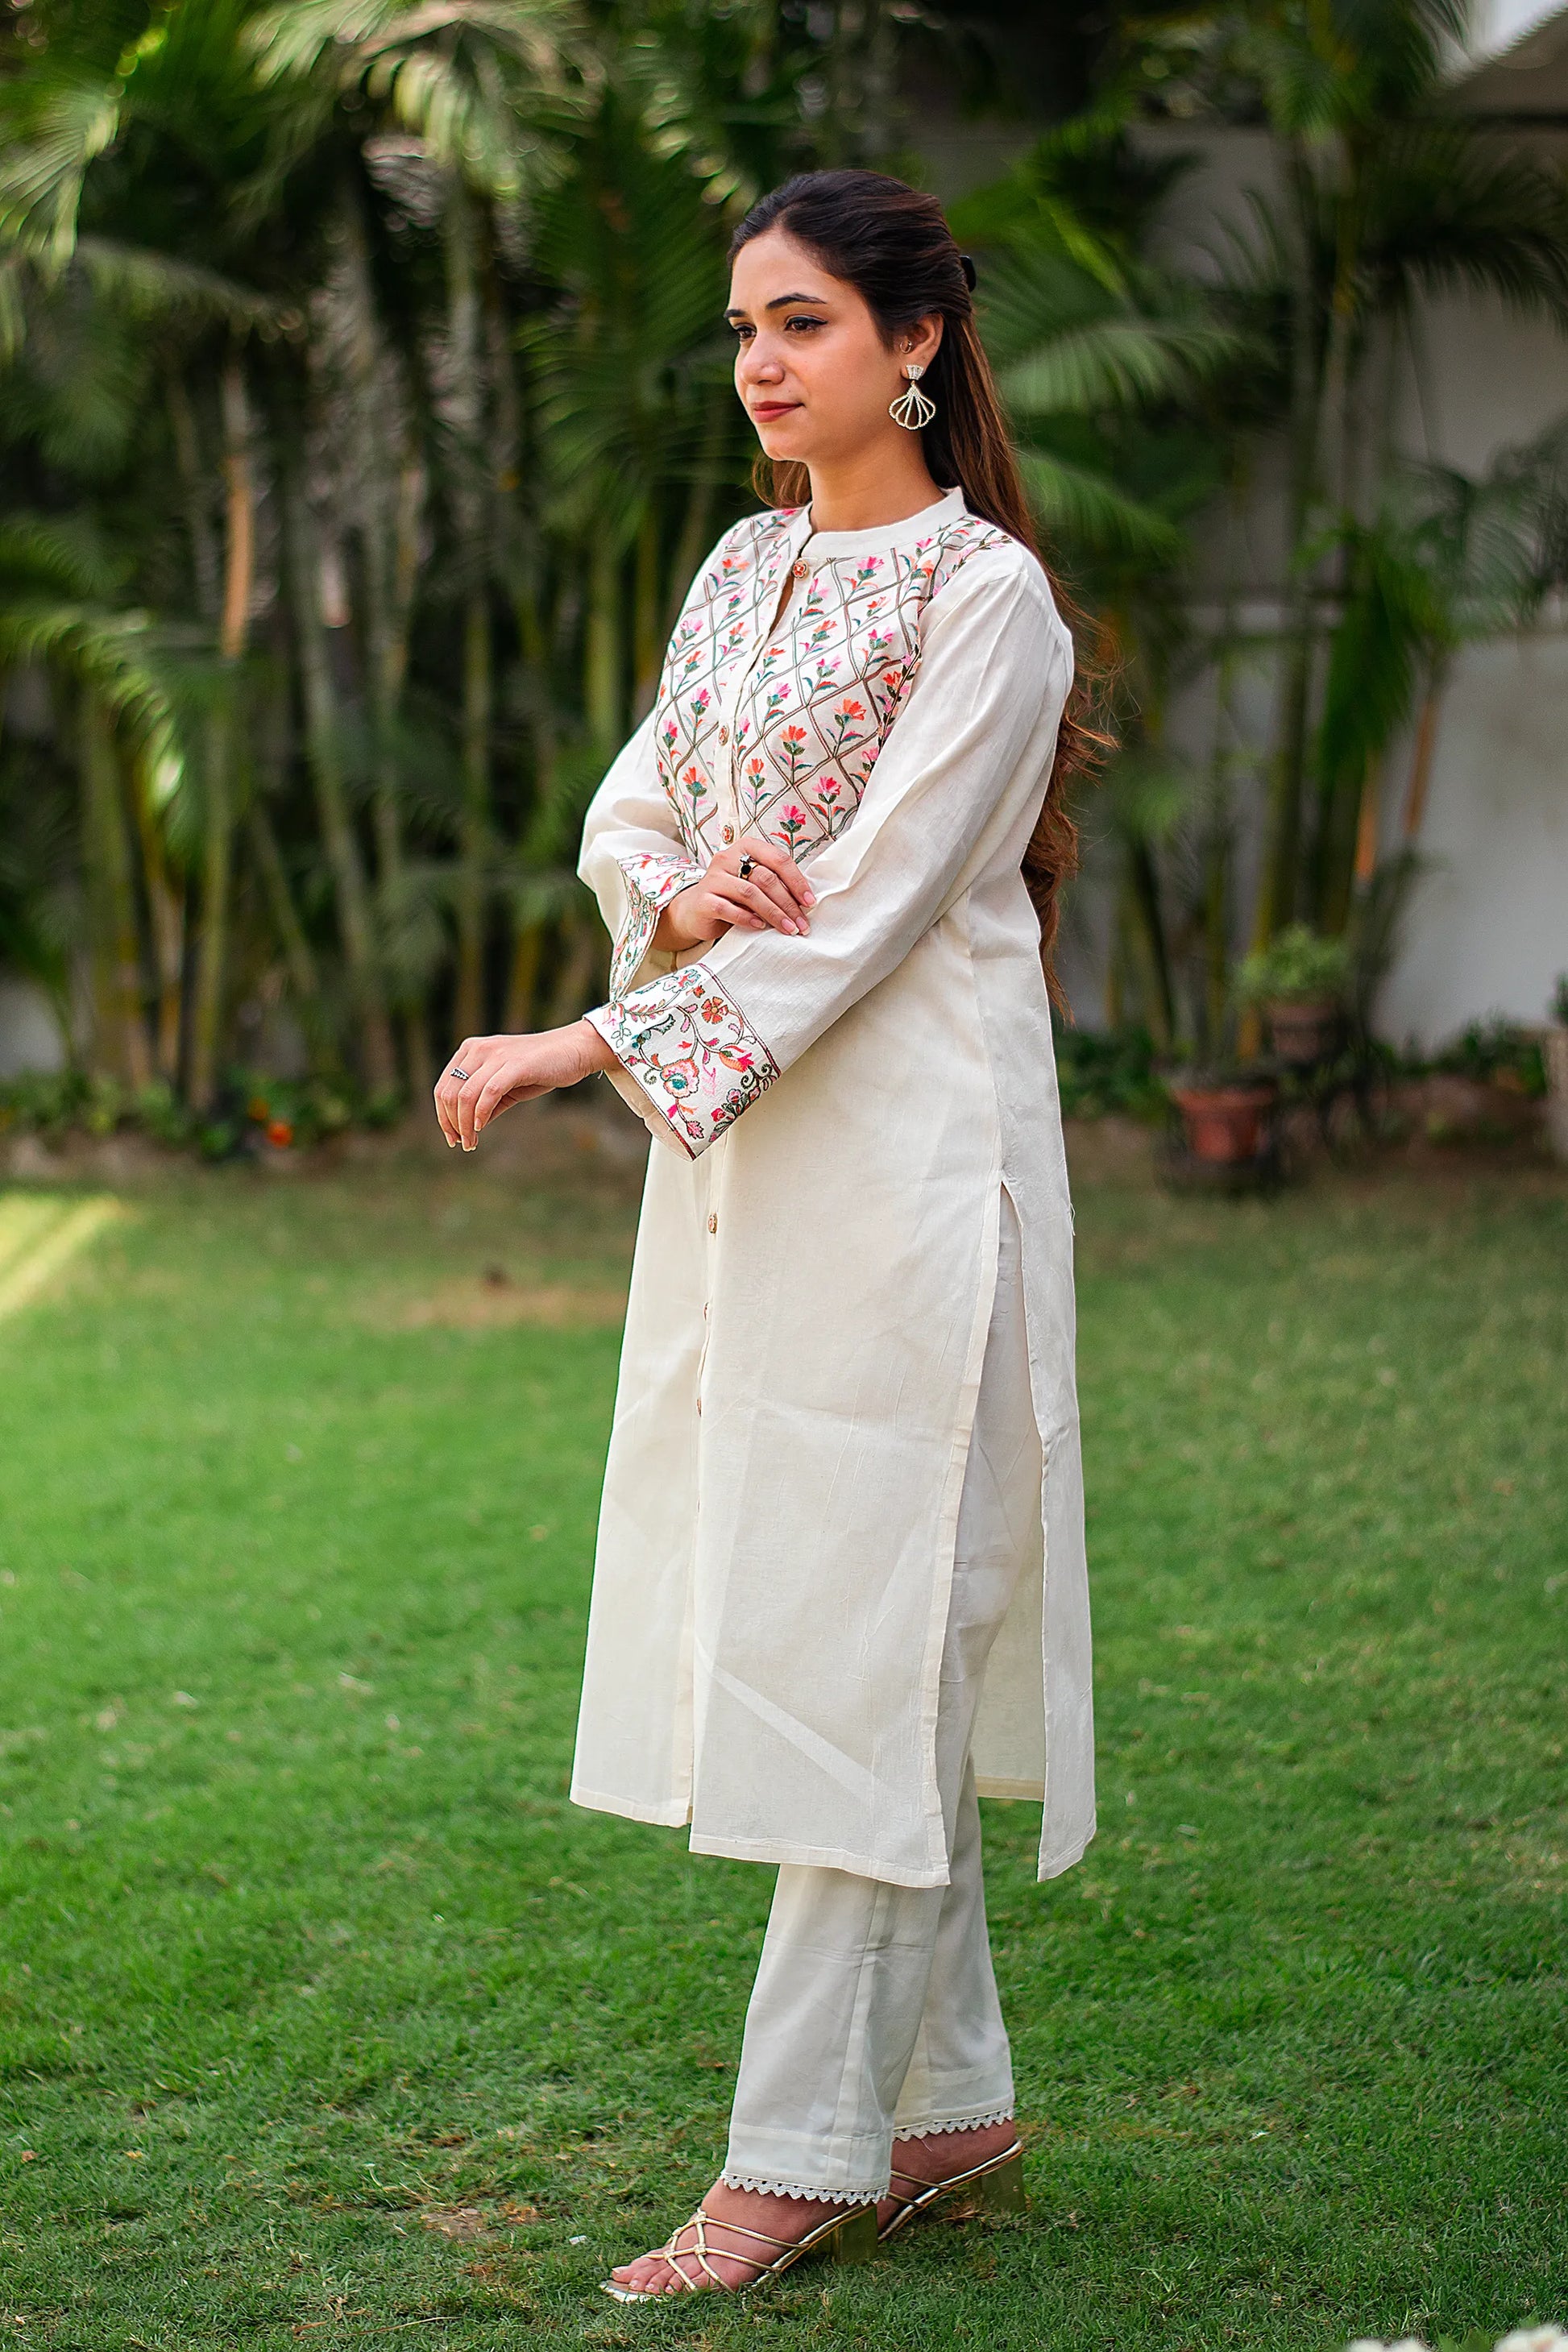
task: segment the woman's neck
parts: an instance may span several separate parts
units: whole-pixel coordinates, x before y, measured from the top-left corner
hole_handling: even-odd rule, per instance
[[[810,518],[814,531],[855,531],[900,523],[940,500],[943,494],[928,469],[917,437],[900,434],[900,443],[890,448],[880,441],[864,455],[837,467],[811,467]]]

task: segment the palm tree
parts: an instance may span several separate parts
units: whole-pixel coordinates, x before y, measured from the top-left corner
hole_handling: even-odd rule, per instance
[[[1110,760],[1101,810],[1115,857],[1115,934],[1108,976],[1112,1019],[1122,1017],[1128,980],[1157,1046],[1168,1050],[1183,1024],[1174,964],[1184,926],[1161,865],[1200,803],[1196,779],[1165,740],[1165,714],[1174,687],[1197,656],[1184,611],[1191,523],[1219,493],[1241,436],[1237,410],[1255,399],[1269,355],[1258,335],[1189,281],[1145,257],[1151,231],[1184,164],[1140,158],[1113,111],[1047,134],[1002,181],[969,198],[957,213],[958,232],[984,250],[978,297],[983,331],[1018,435],[1021,464],[1044,534],[1078,595],[1089,604],[1105,664],[1115,678],[1120,751]]]
[[[390,0],[295,0],[262,17],[254,33],[262,75],[270,81],[313,79],[338,99],[372,102],[371,128],[397,131],[437,175],[446,310],[439,333],[428,339],[431,406],[440,430],[441,477],[452,546],[451,574],[460,604],[460,774],[455,902],[458,954],[456,1025],[461,1033],[483,1026],[483,971],[489,872],[493,857],[492,780],[495,690],[491,595],[498,565],[494,515],[518,488],[502,436],[498,466],[495,425],[513,411],[507,340],[485,335],[486,301],[505,224],[555,166],[558,130],[569,120],[590,55],[562,0],[437,0],[436,6]],[[394,684],[405,667],[389,616],[385,555],[372,555],[378,657],[373,661],[373,700],[384,761],[395,716]]]
[[[1311,845],[1307,803],[1326,604],[1348,592],[1354,524],[1391,454],[1394,363],[1420,299],[1458,291],[1498,297],[1522,311],[1568,326],[1568,187],[1548,164],[1444,108],[1444,59],[1465,28],[1464,0],[1384,0],[1372,11],[1344,0],[1309,11],[1273,5],[1226,19],[1229,62],[1256,89],[1279,151],[1283,194],[1255,199],[1263,270],[1284,293],[1290,389],[1289,522],[1292,565],[1262,874],[1252,929],[1255,946],[1310,906],[1310,874],[1327,872],[1344,831],[1336,774],[1319,774]]]

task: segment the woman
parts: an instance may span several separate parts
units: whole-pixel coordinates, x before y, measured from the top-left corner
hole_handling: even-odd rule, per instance
[[[467,1039],[436,1090],[444,1132],[466,1150],[505,1107],[603,1069],[653,1133],[603,1503],[573,1794],[581,1804],[689,1829],[691,1850],[777,1864],[777,1887],[743,2039],[725,2169],[691,2221],[605,2284],[621,2300],[752,2284],[820,2244],[857,2253],[948,2191],[1021,2197],[1010,2064],[986,1941],[976,1792],[1045,1800],[1040,1876],[1070,1867],[1093,1832],[1089,1623],[1074,1381],[1070,1221],[1045,974],[1075,836],[1050,781],[1080,757],[1070,641],[1041,564],[970,301],[973,275],[933,200],[878,173],[834,171],[793,179],[748,215],[731,246],[735,379],[783,502],[726,531],[695,581],[670,644],[656,707],[612,766],[587,814],[581,867],[615,939],[610,999],[577,1024],[536,1036]]]

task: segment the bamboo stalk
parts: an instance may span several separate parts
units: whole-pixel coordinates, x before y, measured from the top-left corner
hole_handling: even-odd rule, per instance
[[[242,708],[239,667],[246,646],[255,575],[255,487],[246,383],[238,353],[230,353],[220,381],[224,437],[225,558],[218,644],[220,664],[227,675],[207,730],[200,933],[192,1014],[190,1096],[198,1111],[208,1110],[216,1097],[225,1001]]]
[[[1438,720],[1446,679],[1441,667],[1434,669],[1420,710],[1402,821],[1402,837],[1405,845],[1413,845],[1420,835],[1428,796],[1435,753]]]
[[[153,1073],[142,996],[141,954],[119,750],[110,716],[100,698],[89,688],[81,698],[85,863],[97,915],[92,926],[96,1059],[103,1068],[140,1087],[150,1082]]]
[[[462,795],[459,823],[459,863],[457,902],[458,964],[455,1017],[460,1035],[479,1034],[483,1025],[483,969],[486,868],[489,846],[489,750],[493,699],[489,601],[482,590],[471,593],[465,608],[462,720]]]
[[[314,530],[301,471],[301,454],[286,429],[279,443],[279,478],[284,514],[284,537],[304,712],[306,742],[324,845],[333,878],[339,931],[360,1031],[364,1081],[374,1094],[390,1093],[396,1086],[396,1066],[376,960],[364,868],[350,811],[334,683],[319,600],[319,577]]]

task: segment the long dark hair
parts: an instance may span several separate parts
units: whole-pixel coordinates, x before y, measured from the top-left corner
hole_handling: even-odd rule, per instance
[[[1041,556],[1005,413],[977,329],[971,291],[972,268],[961,254],[937,200],[890,175],[843,168],[797,174],[762,198],[745,215],[731,239],[730,260],[753,238],[777,226],[808,248],[829,274],[854,286],[866,301],[888,346],[921,319],[940,312],[943,336],[921,385],[936,404],[936,415],[921,435],[927,467],[940,487],[962,487],[967,507]],[[1078,832],[1065,803],[1068,782],[1098,763],[1107,740],[1092,723],[1093,679],[1079,668],[1061,719],[1052,777],[1021,868],[1040,923],[1042,961],[1052,1002],[1067,1011],[1054,966],[1061,886],[1079,870]],[[804,506],[810,499],[809,473],[802,463],[763,457],[752,468],[757,494],[772,506]],[[1069,622],[1074,610],[1053,577],[1053,593]]]

